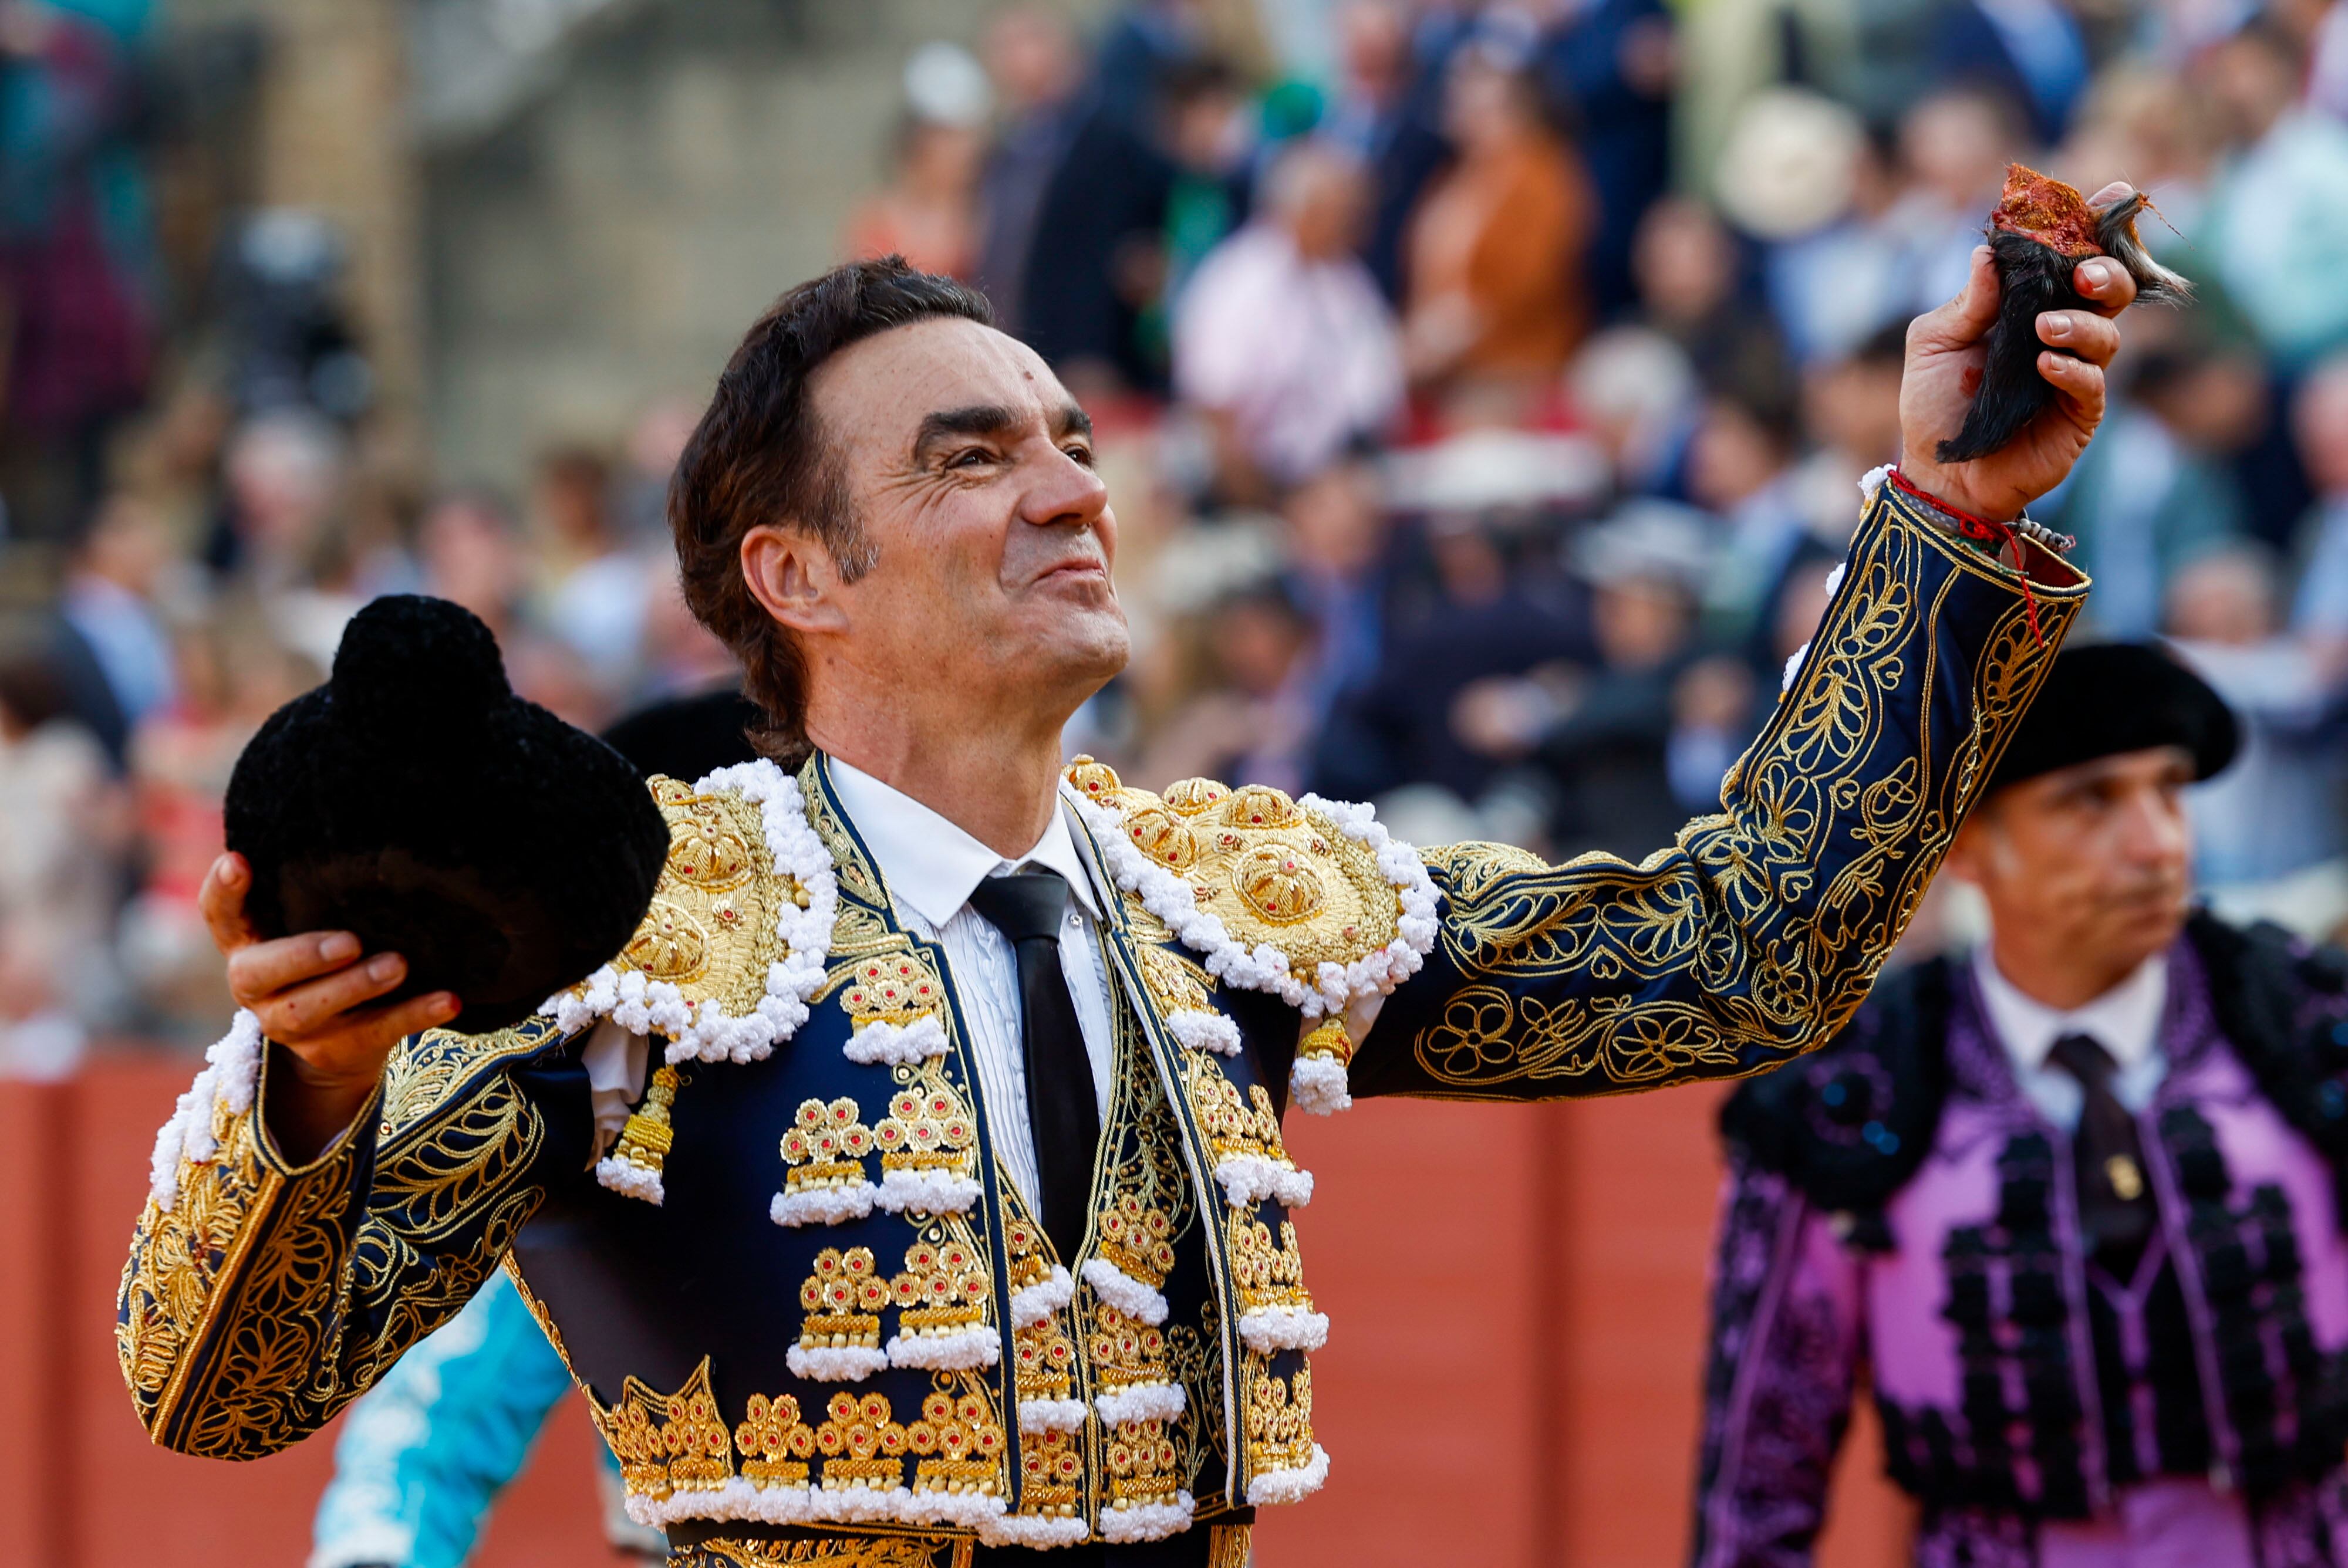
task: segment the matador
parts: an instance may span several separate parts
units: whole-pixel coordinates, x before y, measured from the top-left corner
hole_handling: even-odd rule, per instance
[[[1387,1094],[1509,1102],[1642,1090],[1765,1070],[1832,1036],[1865,996],[2077,614],[2086,587],[2022,511],[2068,471],[2097,423],[2128,276],[2105,259],[2077,269],[2085,307],[2040,317],[2051,407],[2003,450],[1961,465],[1930,456],[1961,421],[1998,297],[1986,247],[1963,294],[1914,327],[1901,398],[1907,460],[1873,481],[1824,619],[1712,814],[1638,864],[1595,854],[1559,866],[1489,843],[1413,850],[1360,805],[1190,778],[1153,794],[1059,746],[1065,721],[1125,663],[1128,638],[1111,575],[1117,534],[1085,415],[1037,354],[992,327],[983,298],[894,260],[844,265],[785,294],[739,345],[682,461],[669,505],[686,600],[736,654],[764,720],[758,761],[648,785],[670,836],[649,914],[609,962],[511,1027],[464,1033],[454,994],[401,995],[402,962],[332,931],[261,939],[244,916],[252,867],[224,856],[202,896],[242,1011],[161,1138],[119,1296],[118,1350],[138,1413],[160,1445],[226,1460],[266,1456],[314,1431],[504,1267],[563,1358],[623,1472],[630,1515],[667,1532],[675,1568],[818,1563],[968,1568],[1059,1547],[1070,1563],[1240,1565],[1255,1513],[1323,1485],[1309,1358],[1331,1331],[1302,1263],[1297,1220],[1315,1185],[1283,1148],[1282,1117]]]

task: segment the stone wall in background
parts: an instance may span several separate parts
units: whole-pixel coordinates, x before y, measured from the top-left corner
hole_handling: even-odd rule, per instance
[[[675,0],[613,8],[568,38],[561,68],[491,128],[427,144],[422,154],[422,294],[426,303],[427,416],[441,477],[514,485],[533,454],[551,441],[615,442],[645,405],[664,397],[701,398],[746,325],[783,289],[832,262],[842,221],[855,200],[882,180],[905,56],[922,41],[942,37],[973,45],[992,6],[940,0]],[[1080,17],[1101,9],[1097,0],[1066,0]]]

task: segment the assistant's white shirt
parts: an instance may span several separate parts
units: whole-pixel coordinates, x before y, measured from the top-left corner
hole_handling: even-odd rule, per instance
[[[2168,970],[2166,954],[2156,954],[2116,986],[2074,1010],[2054,1009],[2023,993],[1999,972],[1986,942],[1973,955],[1974,969],[1994,1032],[2004,1048],[2022,1090],[2050,1122],[2067,1131],[2077,1127],[2085,1094],[2076,1078],[2047,1060],[2054,1042],[2069,1034],[2085,1034],[2099,1042],[2118,1065],[2112,1085],[2115,1097],[2132,1112],[2148,1107],[2168,1069],[2158,1035],[2167,995]]]

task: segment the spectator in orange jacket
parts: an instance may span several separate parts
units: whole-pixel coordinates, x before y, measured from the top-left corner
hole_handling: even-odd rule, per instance
[[[1406,357],[1415,381],[1440,389],[1468,381],[1529,385],[1554,377],[1584,333],[1588,314],[1583,261],[1595,224],[1595,203],[1585,169],[1551,127],[1532,78],[1482,49],[1469,49],[1452,67],[1447,102],[1447,130],[1460,151],[1456,164],[1431,187],[1414,218],[1406,249]]]

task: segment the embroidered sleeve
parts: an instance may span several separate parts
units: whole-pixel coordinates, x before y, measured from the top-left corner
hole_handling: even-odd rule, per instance
[[[309,1165],[294,1167],[271,1144],[263,1122],[265,1048],[256,1019],[242,1014],[159,1137],[148,1203],[138,1223],[118,1300],[117,1348],[137,1411],[158,1444],[191,1454],[243,1460],[273,1453],[321,1427],[411,1346],[456,1312],[498,1264],[553,1178],[584,1170],[592,1126],[583,1072],[561,1051],[562,1031],[543,1017],[482,1038],[431,1030],[405,1041],[387,1065],[381,1088],[344,1139]]]
[[[1861,1002],[2024,713],[2085,598],[2085,581],[2049,554],[2028,581],[1923,518],[1921,504],[1888,484],[1869,505],[1821,625],[1763,732],[1723,782],[1721,814],[1699,818],[1641,864],[1594,853],[1552,867],[1520,851],[1477,843],[1430,850],[1424,856],[1441,901],[1440,936],[1422,971],[1393,993],[1352,1064],[1353,1091],[1519,1100],[1619,1091],[1759,1071],[1830,1038]]]
[[[1691,1563],[1696,1568],[1807,1568],[1823,1516],[1833,1462],[1843,1436],[1861,1354],[1859,1266],[1833,1237],[1826,1222],[1779,1176],[1747,1167],[1733,1173],[1726,1190],[1717,1245]]]

